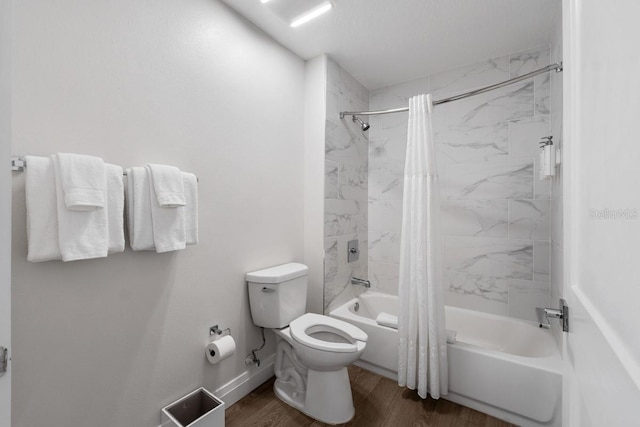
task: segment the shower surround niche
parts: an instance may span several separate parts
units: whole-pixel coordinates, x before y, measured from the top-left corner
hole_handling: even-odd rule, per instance
[[[549,217],[550,181],[539,179],[537,169],[538,141],[550,134],[549,109],[549,72],[500,89],[435,107],[433,121],[441,187],[442,209],[444,290],[447,305],[535,320],[535,307],[549,305]],[[407,134],[407,113],[371,116],[369,135],[369,276],[372,286],[383,292],[397,294],[402,210],[404,160]],[[549,64],[549,48],[542,47],[495,58],[468,66],[372,91],[370,95],[370,110],[407,106],[408,98],[418,93],[431,93],[436,100],[507,80],[545,66]]]

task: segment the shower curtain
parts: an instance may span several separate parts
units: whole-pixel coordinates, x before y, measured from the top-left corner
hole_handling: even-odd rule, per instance
[[[418,95],[410,99],[407,149],[405,165],[399,286],[400,307],[398,328],[399,338],[398,384],[418,391],[419,397],[426,398],[427,393],[436,399],[448,392],[447,353],[444,312],[442,293],[443,280],[441,258],[439,187],[436,165],[432,125],[432,95]]]

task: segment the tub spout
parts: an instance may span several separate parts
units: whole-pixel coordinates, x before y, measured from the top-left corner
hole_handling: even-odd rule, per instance
[[[360,285],[370,289],[371,285],[371,284],[369,280],[362,279],[360,278],[352,277],[351,280],[351,284],[356,285]]]
[[[549,308],[544,308],[543,310],[547,317],[558,318],[562,318],[563,314],[561,310]]]
[[[544,308],[538,307],[537,306],[536,310],[539,326],[541,328],[548,329],[552,328],[548,320],[548,318],[545,312]]]
[[[540,307],[536,308],[537,318],[538,316],[538,322],[541,328],[550,329],[551,327],[549,320],[551,318],[556,318],[560,320],[562,327],[563,332],[569,332],[569,315],[567,303],[564,299],[560,299],[559,305],[560,307],[559,309],[547,308],[542,308]]]

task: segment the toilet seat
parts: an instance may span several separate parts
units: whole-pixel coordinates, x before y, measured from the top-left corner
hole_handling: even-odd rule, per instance
[[[346,322],[326,316],[313,313],[307,313],[294,320],[290,324],[290,333],[293,339],[299,343],[312,348],[324,351],[340,353],[347,353],[360,351],[363,347],[368,338],[367,334],[357,327]],[[320,332],[326,332],[335,334],[350,342],[344,343],[326,341],[315,338],[309,335]]]

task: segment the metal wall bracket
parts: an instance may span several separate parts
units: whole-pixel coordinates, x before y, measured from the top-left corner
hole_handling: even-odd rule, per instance
[[[566,300],[562,299],[560,299],[560,308],[562,312],[562,316],[561,318],[562,322],[562,326],[563,332],[569,332],[569,308],[566,302]]]
[[[0,374],[3,374],[7,372],[7,368],[9,359],[8,353],[8,349],[4,347],[0,346]]]
[[[11,170],[14,171],[23,171],[26,166],[26,162],[24,158],[22,157],[16,156],[12,156],[11,161]]]
[[[540,149],[548,145],[554,145],[553,140],[553,136],[544,136],[546,137],[542,137],[542,141],[539,142]]]
[[[223,330],[220,329],[218,325],[215,325],[210,327],[209,332],[209,337],[214,336],[221,337],[225,335],[231,335],[231,329],[227,328]]]

